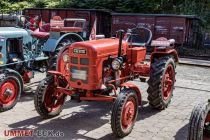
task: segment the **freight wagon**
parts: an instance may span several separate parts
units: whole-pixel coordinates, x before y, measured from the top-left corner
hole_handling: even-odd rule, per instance
[[[176,44],[180,45],[180,46],[184,45],[191,46],[200,46],[202,43],[201,29],[199,25],[199,20],[196,16],[192,15],[183,15],[161,14],[150,14],[128,13],[114,13],[106,10],[84,9],[45,9],[29,8],[31,9],[26,9],[22,12],[27,16],[33,17],[39,14],[44,22],[49,22],[52,17],[56,15],[62,18],[83,18],[87,20],[86,29],[87,33],[90,33],[93,23],[97,17],[97,34],[103,34],[107,37],[114,36],[116,31],[120,29],[126,30],[133,27],[138,26],[143,26],[151,29],[153,33],[153,39],[160,37],[173,38],[176,40]]]

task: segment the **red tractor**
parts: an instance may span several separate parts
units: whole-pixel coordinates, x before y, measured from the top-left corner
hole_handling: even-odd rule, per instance
[[[210,140],[210,100],[207,101],[209,102],[197,104],[194,108],[191,114],[189,125],[189,129],[188,140]]]
[[[173,49],[173,41],[162,38],[152,42],[155,51],[151,54],[151,66],[145,61],[146,53],[146,46],[151,42],[152,34],[150,30],[142,27],[129,30],[128,31],[123,38],[124,31],[121,30],[117,33],[119,37],[114,38],[94,40],[90,41],[78,42],[72,44],[61,51],[58,60],[56,71],[48,71],[48,77],[41,82],[37,89],[34,102],[37,112],[44,118],[49,118],[58,115],[61,111],[67,95],[71,96],[71,100],[86,101],[102,101],[113,102],[113,105],[111,117],[111,127],[116,137],[123,137],[131,133],[138,114],[138,106],[140,106],[142,102],[141,91],[136,85],[128,82],[128,81],[141,78],[149,78],[148,82],[149,86],[148,91],[148,97],[149,103],[153,108],[160,109],[164,109],[167,107],[171,100],[174,87],[175,77],[175,62],[178,62],[178,56],[176,50]]]

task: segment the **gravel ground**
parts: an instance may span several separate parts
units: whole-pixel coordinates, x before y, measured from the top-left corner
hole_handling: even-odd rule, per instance
[[[4,137],[4,130],[25,130],[27,129],[36,131],[36,132],[44,130],[52,130],[61,132],[65,136],[57,138],[47,137],[40,137],[36,136],[27,138],[19,137],[10,138],[14,140],[23,139],[27,140],[34,139],[67,139],[114,139],[111,129],[110,122],[110,110],[112,106],[112,103],[94,102],[84,102],[78,103],[67,100],[64,109],[60,115],[54,118],[46,120],[41,119],[35,110],[33,100],[33,92],[29,91],[22,95],[21,101],[11,110],[0,114],[0,139],[6,140],[11,137]],[[146,89],[148,87],[146,83],[141,83],[134,81],[135,84],[139,85],[143,93],[144,106],[139,107],[139,114],[134,128],[131,134],[123,139],[129,140],[133,139],[144,140],[183,140],[187,139],[187,133],[189,117],[193,107],[198,103],[207,101],[210,96],[210,68],[206,68],[193,66],[178,65],[177,70],[177,80],[172,101],[170,105],[166,110],[158,111],[150,108],[147,102],[147,96]],[[46,75],[38,73],[33,80],[33,82],[41,80]],[[30,87],[35,90],[36,85]]]

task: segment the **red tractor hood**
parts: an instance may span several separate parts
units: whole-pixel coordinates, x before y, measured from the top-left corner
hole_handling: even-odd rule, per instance
[[[111,55],[116,55],[118,54],[119,40],[118,38],[109,39],[111,38],[107,39],[93,40],[92,41],[78,42],[72,44],[70,50],[72,50],[71,53],[72,51],[74,56],[76,54],[83,55],[77,50],[83,50],[83,54],[84,52],[83,48],[84,50],[85,48],[85,53],[90,56],[95,57],[105,57]],[[127,42],[123,41],[122,44],[122,52],[124,55],[126,50],[127,44]]]

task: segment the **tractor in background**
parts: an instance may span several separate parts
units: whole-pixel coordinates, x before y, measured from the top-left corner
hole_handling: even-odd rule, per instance
[[[38,26],[37,24],[39,23],[38,18],[31,18],[28,22],[24,16],[20,16],[20,20],[17,22],[19,26],[15,27],[1,27],[0,30],[0,112],[6,111],[14,107],[19,99],[24,87],[23,85],[30,82],[30,81],[34,76],[34,70],[37,70],[43,72],[45,71],[47,65],[46,60],[48,59],[42,51],[42,46],[46,40],[47,36],[40,36],[36,35],[41,33],[48,34],[49,30],[48,25]],[[24,24],[21,22],[23,18]],[[33,25],[31,21],[33,19]]]
[[[42,51],[49,57],[48,64],[48,70],[55,70],[56,68],[57,58],[59,54],[59,52],[67,46],[73,44],[71,43],[87,40],[87,33],[85,30],[86,19],[72,18],[62,20],[59,16],[55,16],[54,19],[51,20],[51,28],[50,32],[49,37],[44,46],[43,47]]]
[[[204,103],[200,103],[195,106],[191,114],[190,121],[189,120],[188,136],[188,140],[209,140],[210,138],[210,100],[207,101],[209,102]]]
[[[23,28],[13,27],[8,27],[0,28],[0,112],[9,110],[14,107],[19,99],[23,89],[25,83],[29,83],[34,76],[34,71],[45,72],[46,70],[53,69],[55,70],[55,64],[60,50],[65,49],[65,46],[67,46],[74,42],[83,41],[83,39],[87,39],[87,35],[84,30],[86,21],[85,19],[66,19],[62,20],[59,16],[55,16],[49,23],[42,25],[41,19],[37,16],[33,18],[21,16],[19,24]]]
[[[29,83],[31,78],[33,77],[32,67],[32,63],[36,60],[32,58],[34,57],[33,53],[29,48],[31,47],[32,39],[29,32],[27,30],[19,28],[11,27],[3,27],[5,28],[0,28],[0,112],[8,110],[15,106],[23,90],[23,84],[25,83]],[[40,58],[39,64],[41,65],[42,61]]]
[[[146,53],[146,47],[151,42],[152,34],[150,30],[142,27],[136,27],[138,28],[131,29],[125,34],[123,30],[117,31],[117,38],[111,38],[88,41],[78,42],[68,45],[60,51],[56,65],[56,70],[52,71],[48,71],[48,76],[38,85],[34,98],[34,102],[36,110],[42,118],[50,118],[59,115],[62,110],[67,95],[71,96],[71,100],[84,101],[101,101],[112,102],[113,104],[111,116],[111,127],[116,137],[125,137],[132,131],[138,114],[138,108],[142,103],[141,91],[137,85],[127,82],[141,78],[149,78],[148,82],[149,86],[148,91],[147,89],[149,103],[152,107],[161,110],[167,108],[171,100],[174,88],[176,63],[178,62],[178,56],[176,51],[174,48],[174,40],[167,40],[166,38],[162,38],[152,41],[151,45],[154,47],[154,51],[151,55],[151,64],[149,64],[145,61]]]

